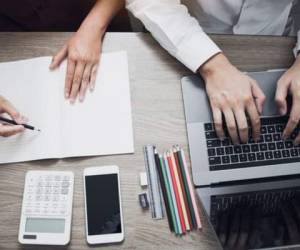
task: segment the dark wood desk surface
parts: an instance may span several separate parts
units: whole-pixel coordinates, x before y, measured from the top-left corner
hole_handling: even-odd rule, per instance
[[[166,219],[161,221],[153,221],[149,212],[142,212],[138,203],[137,196],[141,189],[139,185],[139,172],[144,171],[144,164],[142,146],[149,143],[155,143],[160,150],[168,149],[172,144],[179,144],[188,149],[180,81],[182,76],[192,73],[170,56],[147,34],[123,33],[108,33],[105,38],[103,51],[127,50],[128,54],[130,73],[135,147],[135,155],[129,155],[94,157],[87,157],[58,160],[47,160],[14,164],[4,164],[0,166],[0,249],[54,249],[53,247],[29,246],[20,246],[17,241],[19,223],[25,173],[29,170],[37,170],[41,169],[52,170],[72,170],[75,176],[72,235],[71,243],[66,249],[90,249],[85,240],[84,207],[82,177],[83,169],[89,166],[115,164],[120,165],[121,179],[121,188],[123,199],[123,208],[125,228],[125,240],[121,245],[104,246],[105,249],[204,249],[220,249],[214,234],[203,215],[203,230],[199,232],[194,232],[182,237],[176,237],[169,232]],[[295,42],[293,38],[233,36],[216,35],[212,37],[230,58],[234,64],[243,70],[253,71],[288,67],[293,61],[292,48]],[[39,56],[53,55],[58,48],[69,38],[70,33],[0,33],[0,61],[3,62]],[[27,83],[23,83],[25,88]]]

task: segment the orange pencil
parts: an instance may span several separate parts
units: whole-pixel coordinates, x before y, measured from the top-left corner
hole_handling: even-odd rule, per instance
[[[177,185],[179,197],[179,199],[182,209],[185,226],[187,231],[189,231],[191,230],[188,218],[187,212],[187,208],[185,203],[184,200],[183,192],[182,187],[180,180],[178,171],[174,156],[174,155],[171,150],[171,159],[173,166],[174,170],[174,174]]]
[[[172,181],[173,184],[176,201],[177,206],[180,220],[181,228],[182,228],[182,232],[185,233],[186,231],[185,221],[184,220],[182,207],[180,201],[178,187],[175,177],[174,171],[174,167],[172,162],[170,153],[167,153],[167,157],[170,170]]]

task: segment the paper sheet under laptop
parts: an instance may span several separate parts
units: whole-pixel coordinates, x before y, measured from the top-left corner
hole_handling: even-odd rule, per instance
[[[9,100],[24,115],[29,118],[29,123],[36,127],[40,128],[42,132],[27,130],[22,134],[8,138],[0,138],[0,163],[16,162],[50,158],[58,158],[83,156],[121,154],[134,152],[129,82],[127,56],[126,52],[113,52],[102,55],[98,72],[95,90],[91,93],[87,92],[84,103],[77,102],[72,106],[64,97],[64,83],[66,67],[66,62],[58,69],[53,72],[49,71],[50,57],[42,57],[14,62],[0,63],[0,94]]]

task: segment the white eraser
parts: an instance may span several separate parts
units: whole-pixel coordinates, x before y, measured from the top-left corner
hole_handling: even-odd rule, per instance
[[[148,184],[146,172],[141,172],[140,175],[140,184],[143,188],[143,186],[147,186]]]

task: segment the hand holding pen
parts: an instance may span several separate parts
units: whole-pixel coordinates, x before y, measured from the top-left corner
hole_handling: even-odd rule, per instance
[[[26,122],[26,118],[21,115],[20,114],[13,106],[9,101],[4,98],[4,97],[0,96],[0,131],[0,136],[7,137],[15,135],[21,133],[25,130],[25,128],[33,130],[35,130],[35,128],[29,125],[25,124]],[[6,113],[13,119],[11,120],[6,118],[2,116],[1,115]]]

